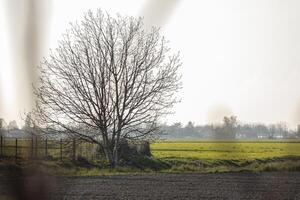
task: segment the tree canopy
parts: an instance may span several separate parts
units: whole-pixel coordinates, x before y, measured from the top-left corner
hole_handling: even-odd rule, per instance
[[[157,122],[161,116],[170,113],[170,109],[177,101],[175,94],[180,88],[180,77],[177,72],[180,65],[179,55],[171,53],[166,41],[160,34],[158,28],[153,28],[149,31],[144,31],[142,20],[131,17],[113,17],[98,10],[96,14],[89,11],[81,22],[73,24],[60,41],[58,46],[40,66],[40,85],[35,90],[37,101],[37,112],[40,123],[56,129],[63,133],[78,137],[102,145],[108,160],[114,166],[118,161],[118,151],[120,140],[124,139],[135,140],[152,136],[158,132]]]

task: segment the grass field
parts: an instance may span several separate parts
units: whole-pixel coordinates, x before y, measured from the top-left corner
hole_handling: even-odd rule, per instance
[[[226,159],[230,160],[234,159],[239,160],[264,159],[269,158],[291,156],[300,156],[300,141],[296,142],[296,141],[241,141],[237,142],[233,141],[168,141],[166,142],[161,142],[155,143],[151,145],[151,149],[154,156],[158,158],[182,158],[205,159]]]
[[[273,141],[268,140],[266,141],[166,141],[154,143],[150,147],[155,158],[161,160],[170,164],[172,171],[244,171],[242,170],[251,171],[275,171],[277,170],[300,171],[300,141],[277,140]]]
[[[86,163],[74,162],[69,159],[65,158],[61,162],[59,159],[34,161],[36,162],[32,163],[42,169],[42,171],[52,172],[59,175],[78,176],[90,176],[104,174],[133,173],[156,172],[204,172],[204,173],[249,171],[253,172],[270,171],[300,171],[300,141],[292,140],[268,140],[264,141],[161,141],[151,144],[152,158],[144,157],[133,159],[130,165],[122,165],[114,169],[110,169],[103,161],[91,159],[91,165],[87,167]],[[85,146],[80,145],[77,152],[80,153],[81,146],[88,155],[92,153],[83,147]],[[0,162],[0,170],[6,168],[7,162]],[[18,166],[25,166],[20,158]],[[49,149],[49,154],[54,155],[53,149]],[[31,152],[25,152],[29,149],[23,149],[26,155]],[[44,148],[41,148],[41,155],[43,155]],[[12,162],[13,166],[15,162],[13,158]],[[25,144],[19,143],[25,146]]]

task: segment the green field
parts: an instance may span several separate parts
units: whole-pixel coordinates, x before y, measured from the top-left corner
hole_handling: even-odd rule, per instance
[[[204,159],[211,159],[246,160],[261,159],[281,157],[292,156],[300,156],[300,141],[262,141],[258,142],[250,141],[242,141],[238,142],[232,141],[174,141],[169,141],[167,142],[161,142],[155,143],[151,145],[151,149],[154,156],[158,158],[181,158]]]
[[[74,162],[70,159],[72,154],[66,150],[72,150],[72,146],[64,145],[63,156],[63,161],[60,161],[57,144],[53,141],[48,141],[49,149],[47,154],[53,156],[53,159],[47,160],[38,160],[33,163],[38,163],[38,167],[48,172],[52,172],[59,175],[77,176],[124,173],[165,172],[195,172],[200,173],[231,172],[249,171],[250,172],[273,171],[300,171],[300,141],[292,140],[268,140],[264,141],[159,141],[151,144],[152,157],[138,157],[133,159],[130,164],[121,164],[117,169],[110,169],[105,161],[97,156],[93,156],[95,148],[91,148],[86,144],[78,144],[76,151],[79,155],[83,156],[91,162],[91,166],[87,166],[86,163]],[[21,157],[27,158],[31,154],[30,142],[21,141],[17,144],[22,148],[18,149],[19,163],[27,163],[26,159],[22,161]],[[8,156],[15,156],[14,140],[6,140],[4,144],[12,146],[9,148],[6,147],[4,153]],[[38,155],[41,159],[45,154],[45,143],[41,141],[39,143]],[[7,166],[6,162],[0,162],[0,170],[2,165]],[[16,163],[13,158],[11,163]],[[26,166],[26,164],[22,164],[19,166]]]
[[[155,158],[169,164],[171,172],[185,172],[189,171],[206,172],[218,172],[241,171],[300,171],[300,141],[291,140],[273,141],[267,140],[269,141],[166,141],[153,143],[151,146],[151,151]]]

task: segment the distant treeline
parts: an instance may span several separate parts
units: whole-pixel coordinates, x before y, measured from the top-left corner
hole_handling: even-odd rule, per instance
[[[295,139],[300,138],[300,134],[299,131],[290,130],[285,123],[280,123],[265,125],[267,124],[249,123],[238,123],[235,115],[230,117],[224,117],[222,124],[195,125],[193,122],[189,122],[185,125],[179,122],[171,125],[162,125],[163,129],[163,134],[161,137],[165,139],[191,139],[195,138],[212,139],[282,139]]]
[[[222,124],[215,124],[197,125],[191,121],[184,125],[182,123],[178,122],[171,125],[165,125],[167,124],[160,125],[162,132],[159,138],[166,139],[300,139],[300,124],[297,131],[289,129],[287,125],[284,123],[268,124],[268,125],[260,123],[241,123],[237,121],[237,117],[232,116],[230,117],[224,117]],[[25,125],[20,129],[17,125],[15,121],[12,121],[7,124],[2,120],[0,118],[0,135],[4,135],[5,137],[22,138],[31,138],[31,133],[33,128],[28,119],[25,120]]]

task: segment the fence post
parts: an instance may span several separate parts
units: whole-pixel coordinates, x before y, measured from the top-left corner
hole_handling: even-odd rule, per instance
[[[48,143],[46,138],[45,143],[45,156],[47,160],[48,152]]]
[[[37,135],[35,138],[35,159],[39,158],[37,157],[38,155],[38,144]]]
[[[60,160],[62,161],[63,160],[62,151],[62,139],[60,139]]]
[[[72,154],[73,158],[73,161],[77,160],[76,159],[76,142],[74,138],[73,141],[73,156]]]
[[[0,155],[2,158],[3,154],[3,137],[1,134],[0,145]]]
[[[18,140],[16,137],[15,142],[15,158],[17,161],[18,153]]]
[[[31,141],[31,159],[33,159],[34,155],[34,141],[32,136]]]

